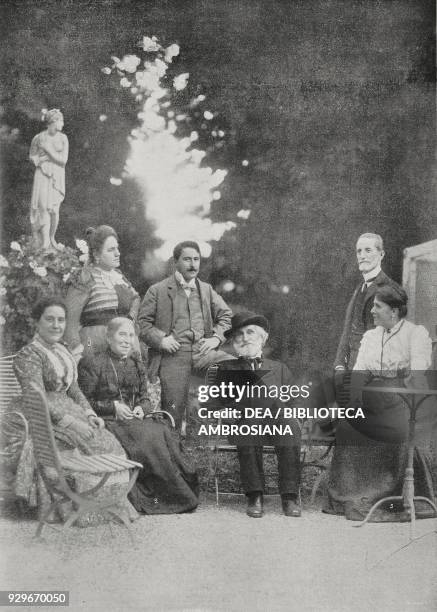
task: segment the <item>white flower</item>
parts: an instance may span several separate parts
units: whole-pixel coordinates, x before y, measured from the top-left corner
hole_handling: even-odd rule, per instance
[[[89,252],[88,245],[85,240],[76,239],[75,242],[76,246],[79,250],[81,253],[86,254]]]
[[[167,115],[169,118],[173,118],[175,114],[174,111],[169,111],[168,110]]]
[[[99,117],[99,121],[104,122],[107,120],[107,115],[103,114],[102,113]]]
[[[9,264],[6,258],[2,255],[0,255],[0,267],[9,267]]]
[[[0,324],[1,326],[5,324],[6,322],[5,318],[1,315],[0,316]]]
[[[65,249],[65,245],[61,243],[58,242],[57,245],[57,249],[61,251],[63,251]]]
[[[190,138],[190,141],[193,142],[197,141],[199,137],[198,133],[196,131],[192,131],[189,138]]]
[[[8,290],[4,287],[1,287],[0,290],[0,296],[6,295],[7,291]]]
[[[115,66],[120,70],[130,73],[134,73],[142,60],[135,55],[125,55],[121,61]]]
[[[289,293],[290,289],[288,285],[283,285],[281,288],[282,293],[286,295]]]
[[[249,217],[251,213],[251,210],[249,209],[242,209],[237,213],[237,217],[247,220]]]
[[[240,163],[242,163],[242,166],[247,167],[249,165],[249,161],[245,159],[246,160],[244,160]]]
[[[186,119],[187,117],[187,115],[185,114],[180,114],[176,115],[176,117],[177,122],[178,121],[182,121]]]
[[[197,101],[199,102],[203,102],[206,98],[206,96],[202,94],[198,96],[197,97]]]
[[[22,252],[22,249],[20,245],[17,241],[12,241],[10,245],[11,250],[18,251],[18,252]]]
[[[155,52],[160,50],[161,48],[157,41],[157,39],[154,35],[152,38],[145,36],[143,36],[143,39],[139,46],[142,46],[143,50],[147,52]]]
[[[70,272],[65,274],[64,274],[62,279],[64,283],[66,283],[70,277],[71,273]]]
[[[225,133],[223,130],[219,130],[218,132],[218,136],[222,138],[224,137]]]
[[[110,75],[112,71],[111,68],[107,67],[105,67],[101,69],[101,72],[106,75]]]
[[[88,261],[88,254],[84,254],[86,253],[83,254],[79,256],[79,261],[85,263]]]
[[[180,49],[179,45],[175,44],[171,44],[170,46],[165,49],[165,61],[169,63],[173,62],[172,61],[172,58],[178,56],[180,51]]]
[[[210,111],[205,111],[203,115],[206,120],[212,120],[214,116]]]
[[[29,267],[33,270],[37,267],[37,263],[33,260],[29,260]]]
[[[131,82],[125,77],[122,77],[120,81],[120,85],[125,88],[129,88],[131,86]]]
[[[173,84],[174,88],[178,91],[182,90],[186,88],[189,76],[189,73],[182,73],[173,79]]]
[[[154,64],[157,73],[159,77],[163,77],[166,73],[168,67],[167,64],[160,59],[156,57]]]
[[[217,190],[212,193],[213,200],[217,201],[218,200],[221,198],[221,192]]]
[[[118,178],[111,177],[110,179],[110,183],[115,186],[120,186],[122,184],[122,180]]]
[[[46,276],[47,276],[47,269],[43,266],[36,266],[33,271],[34,271],[34,273],[42,278]]]

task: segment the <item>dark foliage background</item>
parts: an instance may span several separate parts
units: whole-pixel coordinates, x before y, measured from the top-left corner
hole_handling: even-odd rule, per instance
[[[215,220],[235,220],[238,209],[251,208],[251,216],[214,246],[213,256],[204,264],[203,275],[218,286],[223,279],[232,279],[240,289],[228,296],[230,302],[261,310],[273,320],[272,351],[295,368],[327,366],[332,361],[347,302],[357,278],[353,251],[357,236],[366,230],[381,233],[387,242],[386,270],[399,281],[403,248],[436,237],[437,222],[434,197],[435,83],[434,56],[434,3],[430,0],[236,0],[228,3],[215,0],[154,1],[112,0],[11,0],[2,2],[1,30],[2,144],[2,200],[4,244],[29,231],[28,210],[33,172],[27,157],[31,137],[40,130],[40,108],[61,107],[70,144],[66,199],[62,207],[59,240],[71,246],[89,224],[109,223],[118,229],[121,239],[124,270],[143,293],[149,283],[140,264],[147,250],[157,246],[153,227],[145,219],[142,198],[134,184],[125,181],[121,189],[111,186],[108,177],[120,175],[128,150],[126,136],[135,123],[135,110],[129,98],[99,71],[112,56],[135,52],[135,43],[145,34],[182,45],[177,69],[190,72],[190,86],[207,95],[209,107],[218,112],[229,133],[226,146],[207,161],[229,170],[220,202],[214,205]],[[278,288],[285,284],[291,289],[285,296]],[[105,124],[98,121],[101,112],[109,116]],[[241,165],[242,158],[251,161],[247,169]]]

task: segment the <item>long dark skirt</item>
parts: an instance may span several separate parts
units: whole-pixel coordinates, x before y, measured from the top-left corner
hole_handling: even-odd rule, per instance
[[[137,481],[130,494],[130,501],[138,511],[147,514],[166,514],[187,512],[196,508],[198,504],[199,486],[197,474],[180,451],[177,436],[173,434],[167,425],[152,418],[148,418],[142,421],[137,419],[122,421],[107,421],[106,426],[118,439],[124,448],[129,458],[144,465],[140,471]]]
[[[363,392],[363,409],[367,419],[351,421],[340,420],[336,432],[336,444],[330,470],[327,498],[324,507],[325,512],[345,515],[347,519],[358,520],[363,519],[372,505],[384,497],[402,494],[408,450],[407,444],[409,411],[398,395]],[[416,443],[414,454],[415,494],[427,497],[434,501],[431,460],[432,437],[435,433],[435,416],[437,412],[434,404],[431,400],[417,412]],[[402,514],[402,504],[387,505],[375,515],[375,520],[396,520],[395,510]],[[399,381],[371,381],[372,385],[399,386]],[[418,503],[417,509],[432,510],[429,506]]]

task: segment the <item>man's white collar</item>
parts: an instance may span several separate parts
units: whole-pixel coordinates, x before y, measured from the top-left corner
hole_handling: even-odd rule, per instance
[[[377,267],[368,272],[364,273],[363,272],[363,276],[364,282],[368,282],[370,280],[374,280],[376,276],[380,275],[381,269],[381,265],[378,265]]]

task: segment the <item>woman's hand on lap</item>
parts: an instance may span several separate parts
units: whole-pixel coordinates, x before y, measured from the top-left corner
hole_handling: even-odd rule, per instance
[[[129,420],[133,418],[134,416],[133,412],[130,407],[126,405],[126,404],[119,401],[115,401],[115,408],[116,418],[119,420]]]
[[[100,430],[104,429],[105,425],[104,420],[96,415],[89,415],[88,417],[88,421],[91,426]]]
[[[77,419],[76,418],[69,426],[79,437],[86,441],[94,437],[94,433],[93,428],[89,425]]]

